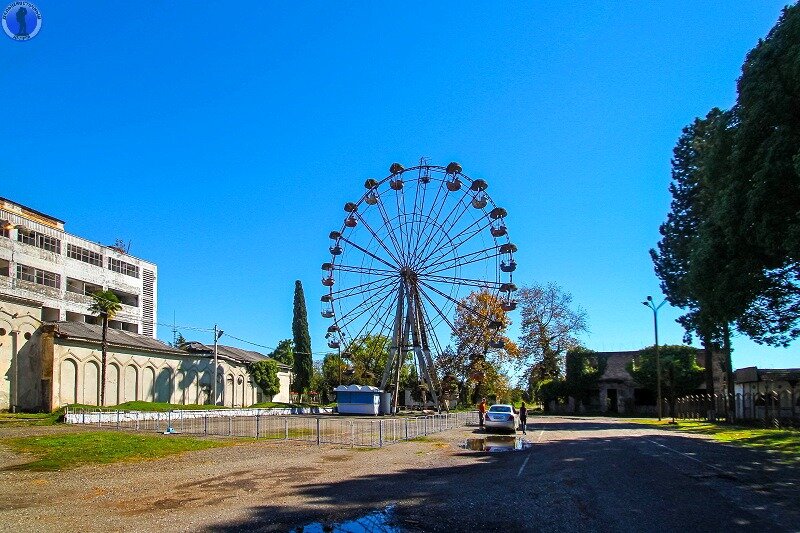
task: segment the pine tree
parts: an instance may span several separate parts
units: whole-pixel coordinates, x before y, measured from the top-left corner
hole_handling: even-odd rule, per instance
[[[313,363],[311,351],[311,344],[304,293],[301,281],[295,281],[294,304],[292,328],[294,347],[294,367],[293,388],[295,392],[303,393],[308,390],[313,372]]]

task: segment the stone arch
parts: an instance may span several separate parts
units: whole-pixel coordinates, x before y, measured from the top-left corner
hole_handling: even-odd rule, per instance
[[[119,365],[116,362],[108,363],[106,377],[107,381],[105,399],[107,405],[118,405],[121,401],[121,374]]]
[[[63,359],[60,364],[59,375],[59,404],[62,406],[69,404],[73,404],[77,403],[77,397],[78,387],[77,383],[78,371],[78,364],[72,359]]]
[[[182,370],[178,370],[175,375],[173,398],[173,403],[182,404],[184,405],[188,403],[188,388],[186,380],[186,373]]]
[[[84,363],[83,368],[83,396],[82,403],[89,405],[99,405],[100,395],[100,371],[99,366],[95,361],[91,360]]]
[[[141,400],[148,402],[154,402],[155,384],[155,369],[151,366],[146,366],[142,373],[142,391]]]
[[[160,369],[155,381],[154,394],[154,401],[157,402],[170,403],[172,398],[173,382],[172,368],[165,366]]]
[[[224,405],[228,407],[235,407],[235,378],[233,374],[229,373],[226,377],[225,382]]]
[[[135,364],[128,364],[125,368],[125,375],[124,380],[125,384],[124,393],[124,402],[135,401],[139,399],[139,370]]]
[[[198,381],[198,372],[193,368],[186,373],[185,381],[186,385],[186,392],[187,404],[199,404],[203,402],[199,399]]]

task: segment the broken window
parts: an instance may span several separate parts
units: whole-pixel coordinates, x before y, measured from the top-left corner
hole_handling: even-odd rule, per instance
[[[60,254],[61,252],[61,243],[60,239],[30,230],[25,230],[19,229],[17,238],[19,242],[35,246],[45,250]]]
[[[98,266],[102,266],[102,254],[68,243],[67,246],[67,256],[74,259]]]
[[[132,277],[139,278],[139,267],[121,260],[116,259],[109,257],[108,260],[108,269],[120,273],[127,275]]]
[[[59,274],[19,264],[17,266],[17,279],[55,288],[60,288],[60,281],[61,277]]]

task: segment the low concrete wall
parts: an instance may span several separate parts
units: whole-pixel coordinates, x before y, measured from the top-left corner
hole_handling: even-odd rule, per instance
[[[65,422],[71,424],[93,424],[108,423],[120,421],[149,420],[162,420],[168,418],[176,420],[197,418],[248,417],[273,415],[331,414],[334,409],[326,407],[294,407],[290,408],[260,408],[189,410],[175,410],[166,412],[142,411],[94,410],[79,409],[74,411],[67,408],[65,412]]]

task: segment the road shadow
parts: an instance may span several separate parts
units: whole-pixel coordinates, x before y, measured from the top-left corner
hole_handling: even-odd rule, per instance
[[[799,529],[800,468],[782,465],[779,470],[767,455],[754,450],[736,449],[708,441],[665,432],[656,436],[587,436],[535,443],[529,450],[496,454],[463,450],[448,455],[447,466],[407,468],[399,471],[351,477],[342,469],[340,479],[324,483],[288,481],[280,496],[292,504],[279,504],[266,495],[264,504],[251,508],[246,519],[212,525],[207,531],[296,531],[296,527],[315,522],[330,524],[351,520],[391,506],[392,525],[403,531],[552,531],[579,530],[604,531],[748,531],[761,528]]]

